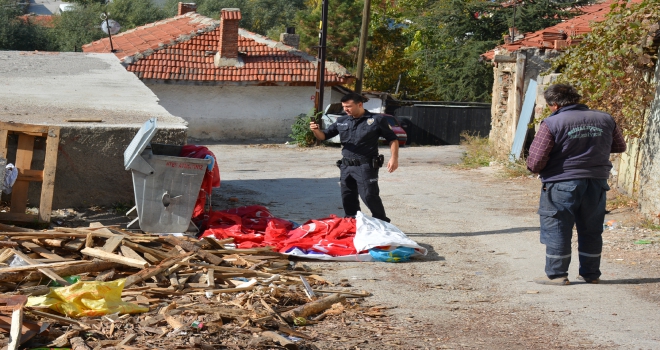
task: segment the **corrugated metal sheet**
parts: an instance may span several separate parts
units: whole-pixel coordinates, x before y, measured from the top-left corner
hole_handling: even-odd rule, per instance
[[[528,130],[528,124],[530,123],[534,110],[535,103],[537,95],[537,81],[530,79],[518,122],[513,144],[509,158],[510,162],[514,162],[520,158]]]
[[[407,144],[426,145],[458,145],[460,141],[460,134],[466,132],[484,137],[490,132],[491,117],[490,104],[480,104],[458,105],[446,103],[421,103],[410,106],[402,106],[396,109],[393,114],[397,117],[408,135]]]

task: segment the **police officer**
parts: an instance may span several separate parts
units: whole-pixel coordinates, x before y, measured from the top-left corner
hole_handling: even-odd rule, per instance
[[[383,115],[371,113],[363,108],[363,98],[358,94],[353,93],[343,96],[341,100],[346,116],[338,117],[336,121],[325,130],[320,130],[318,124],[310,122],[310,128],[318,140],[324,140],[339,135],[343,147],[342,152],[343,158],[337,162],[340,170],[341,193],[344,210],[346,216],[354,217],[360,209],[358,195],[370,210],[373,217],[390,222],[386,215],[379,193],[378,178],[379,169],[383,162],[383,157],[378,155],[378,139],[382,136],[389,144],[391,156],[387,164],[387,169],[390,173],[398,169],[398,154],[399,146],[397,137]]]

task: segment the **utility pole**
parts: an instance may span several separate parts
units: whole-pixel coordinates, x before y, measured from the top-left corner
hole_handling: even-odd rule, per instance
[[[328,7],[329,0],[323,0],[322,7],[322,13],[319,36],[319,40],[317,64],[317,76],[315,97],[314,104],[315,102],[314,113],[316,117],[315,123],[321,126],[321,115],[319,114],[323,109],[323,99],[325,83],[325,72],[326,50],[327,27]]]
[[[368,38],[368,33],[370,18],[370,0],[364,0],[364,5],[360,39],[358,55],[357,64],[357,68],[355,90],[356,93],[361,94],[362,90],[364,76],[363,75],[365,56],[366,49]]]

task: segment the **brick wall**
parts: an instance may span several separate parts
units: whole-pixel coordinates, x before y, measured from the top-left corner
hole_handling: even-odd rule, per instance
[[[222,9],[221,13],[220,34],[218,51],[221,58],[238,58],[238,36],[239,22],[241,18],[240,10],[236,9]]]

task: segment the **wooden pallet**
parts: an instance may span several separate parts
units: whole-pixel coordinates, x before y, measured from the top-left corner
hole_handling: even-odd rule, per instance
[[[0,122],[0,157],[7,158],[7,140],[9,134],[18,134],[18,142],[15,165],[19,172],[17,179],[12,189],[10,211],[9,213],[0,213],[0,221],[25,222],[49,222],[51,214],[60,132],[60,127],[41,125],[34,125]],[[39,211],[38,215],[26,214],[29,182],[42,182]],[[30,169],[33,157],[35,137],[46,137],[46,150],[43,170],[34,170]]]

